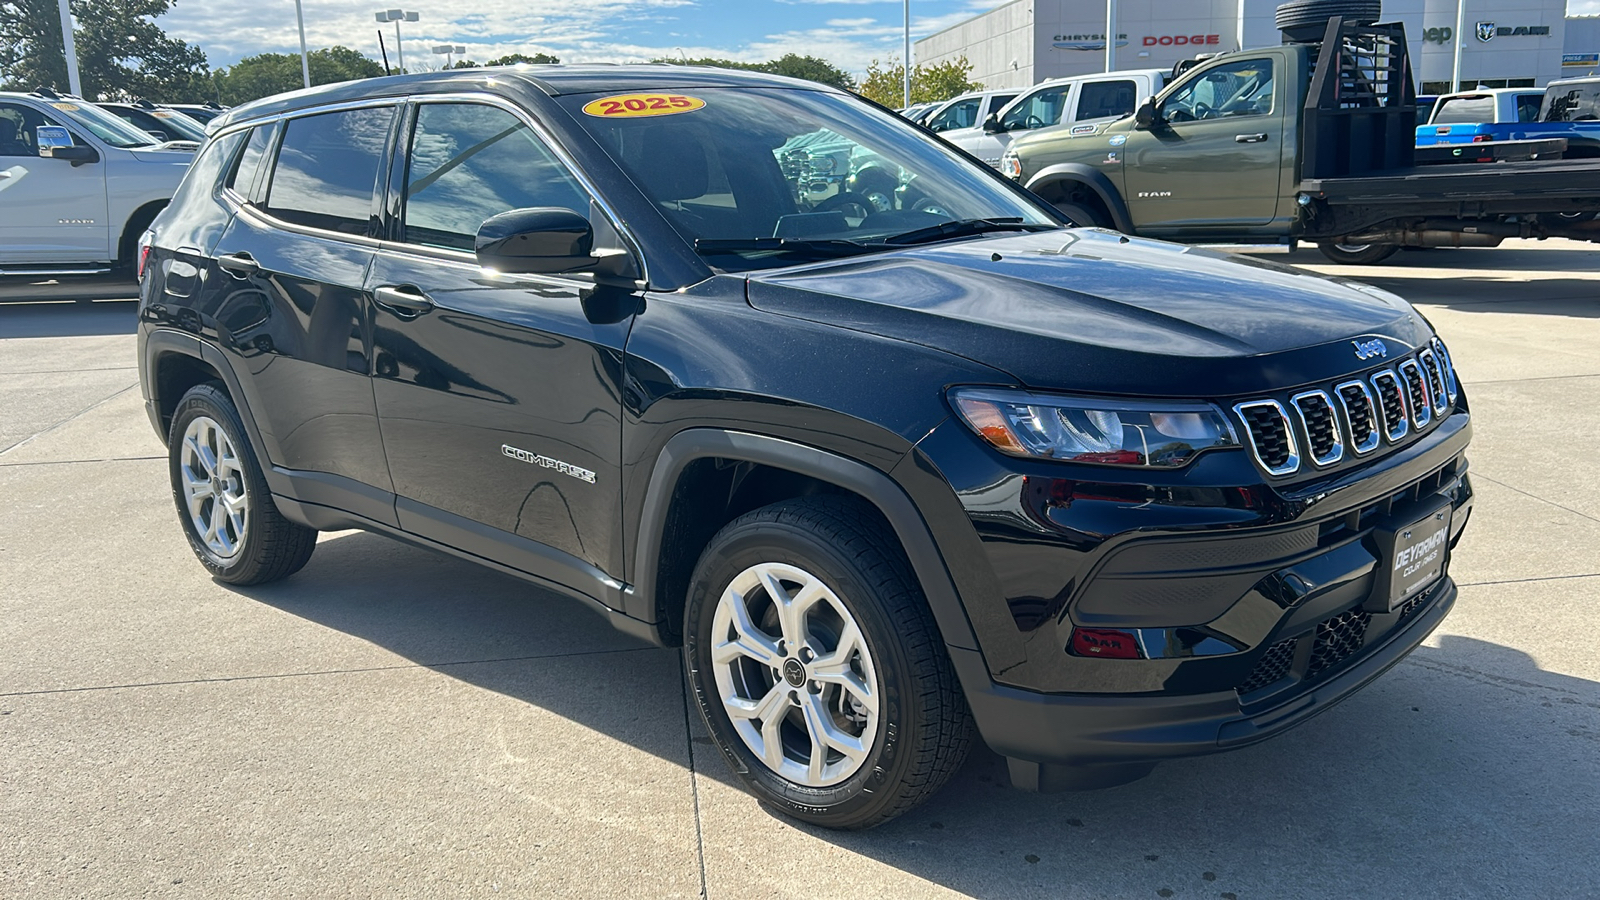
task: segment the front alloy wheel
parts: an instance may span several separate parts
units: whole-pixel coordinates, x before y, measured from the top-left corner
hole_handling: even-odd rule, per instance
[[[717,688],[725,712],[745,746],[771,770],[790,782],[811,787],[832,786],[852,776],[869,756],[877,731],[880,693],[874,664],[857,622],[836,595],[819,578],[796,566],[767,562],[743,570],[720,595],[713,619],[711,651]]]

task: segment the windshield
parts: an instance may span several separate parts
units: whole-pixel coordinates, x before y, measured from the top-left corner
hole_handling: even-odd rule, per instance
[[[608,98],[591,94],[557,98],[600,142],[646,196],[690,243],[698,242],[709,264],[722,268],[750,268],[793,264],[794,255],[766,246],[735,249],[727,245],[743,242],[855,242],[856,253],[887,249],[888,245],[864,246],[942,223],[1008,220],[989,229],[1060,227],[1058,222],[1016,190],[989,174],[985,167],[935,141],[894,114],[822,91],[764,88],[698,88],[682,94],[647,94]],[[623,102],[646,106],[658,98],[680,110],[671,114],[623,106]],[[724,245],[708,252],[710,240]]]
[[[147,109],[125,105],[114,105],[105,110],[140,129],[155,135],[161,140],[183,140],[201,142],[205,141],[205,128],[200,123],[177,111],[163,108]]]
[[[149,134],[89,103],[75,101],[52,101],[50,106],[78,125],[89,131],[97,138],[113,147],[128,148],[154,145],[157,141]]]

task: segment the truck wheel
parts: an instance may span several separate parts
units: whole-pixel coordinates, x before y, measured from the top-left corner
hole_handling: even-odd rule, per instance
[[[171,487],[184,533],[200,562],[219,580],[236,585],[264,584],[287,577],[305,566],[315,548],[317,532],[286,520],[276,508],[233,401],[224,391],[209,383],[191,388],[180,401],[174,414],[168,442]]]
[[[1317,244],[1318,248],[1326,258],[1336,263],[1350,265],[1367,265],[1379,263],[1391,256],[1399,250],[1399,245],[1378,243],[1368,244],[1352,244],[1329,242]]]
[[[1078,227],[1086,227],[1109,228],[1113,226],[1108,222],[1102,221],[1102,217],[1098,215],[1088,207],[1068,202],[1058,202],[1053,204],[1056,209]]]
[[[707,729],[742,783],[756,798],[788,815],[819,826],[847,829],[869,828],[908,811],[938,790],[963,762],[971,740],[970,714],[928,606],[894,537],[865,503],[845,497],[812,497],[774,504],[737,518],[714,537],[700,559],[690,586],[684,624],[686,672]]]
[[[1291,0],[1278,6],[1275,15],[1275,26],[1292,40],[1320,40],[1323,36],[1328,20],[1335,16],[1342,16],[1349,24],[1372,25],[1381,17],[1381,0]]]

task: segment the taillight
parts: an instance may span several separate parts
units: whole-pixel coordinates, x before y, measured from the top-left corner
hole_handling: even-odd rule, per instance
[[[1135,636],[1132,632],[1116,629],[1096,629],[1074,628],[1071,638],[1070,649],[1073,654],[1079,656],[1118,659],[1139,659],[1145,657]]]
[[[1480,143],[1489,141],[1489,135],[1479,134],[1473,137],[1472,141],[1475,143]]]
[[[137,247],[136,262],[136,278],[142,279],[152,248],[153,233],[146,231],[139,239]]]

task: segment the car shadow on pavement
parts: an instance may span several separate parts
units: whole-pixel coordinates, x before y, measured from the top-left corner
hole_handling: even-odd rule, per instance
[[[128,335],[135,334],[137,323],[137,302],[132,300],[83,302],[73,301],[27,302],[13,302],[0,297],[0,339],[51,337]]]
[[[1140,782],[1101,791],[1040,795],[1010,789],[1003,760],[979,744],[964,768],[927,804],[875,830],[845,834],[804,826],[747,805],[754,831],[781,833],[783,852],[804,853],[808,843],[860,855],[938,885],[977,897],[1067,896],[1252,897],[1555,896],[1600,878],[1594,839],[1600,832],[1600,683],[1542,670],[1522,650],[1445,634],[1343,704],[1274,740],[1230,753],[1165,763]],[[653,673],[676,670],[674,654],[617,634],[577,603],[463,561],[414,549],[371,534],[326,535],[306,571],[278,585],[235,590],[251,599],[363,640],[454,678],[526,702],[608,735],[644,704],[683,704],[681,684]],[[607,667],[630,691],[572,690],[531,677],[523,660],[609,653]],[[696,769],[702,777],[735,784],[697,722],[690,723]],[[681,732],[637,741],[640,750],[682,762]],[[783,893],[793,886],[773,882],[759,893]]]

